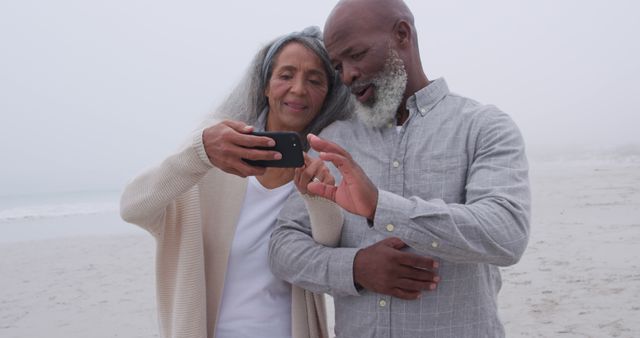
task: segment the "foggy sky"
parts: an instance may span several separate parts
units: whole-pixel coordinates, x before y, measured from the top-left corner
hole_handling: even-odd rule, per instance
[[[206,114],[232,89],[258,48],[276,36],[312,25],[322,26],[335,1],[173,1],[35,1],[1,1],[0,7],[0,195],[55,191],[118,189],[143,169],[156,164],[178,147]],[[633,1],[422,1],[407,1],[415,16],[423,65],[430,79],[445,77],[453,92],[497,106],[511,115],[521,128],[529,149],[580,145],[599,148],[640,143],[638,109],[640,105],[640,36],[640,5]]]

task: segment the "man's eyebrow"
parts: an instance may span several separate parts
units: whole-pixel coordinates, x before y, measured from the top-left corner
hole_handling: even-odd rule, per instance
[[[351,52],[352,52],[354,48],[353,46],[350,46],[344,50],[340,53],[340,56],[345,56],[351,54]]]
[[[352,52],[353,48],[354,47],[350,46],[349,47],[343,50],[337,54],[337,57],[340,58],[344,57],[344,56],[348,55]],[[336,58],[331,58],[330,60],[332,64],[336,64],[337,62]]]

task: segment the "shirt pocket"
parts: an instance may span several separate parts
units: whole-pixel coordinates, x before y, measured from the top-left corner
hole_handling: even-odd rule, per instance
[[[448,203],[464,203],[464,192],[466,183],[467,165],[467,159],[465,155],[453,155],[443,154],[435,156],[424,156],[420,161],[414,174],[416,179],[415,191],[414,195],[420,196],[424,199],[441,199]]]

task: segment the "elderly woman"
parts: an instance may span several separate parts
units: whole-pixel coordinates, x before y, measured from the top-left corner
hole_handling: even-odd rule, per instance
[[[281,155],[273,151],[254,149],[272,145],[270,138],[251,135],[251,131],[296,131],[305,139],[307,133],[316,133],[333,121],[347,117],[349,93],[335,75],[317,29],[313,27],[280,38],[264,47],[256,56],[246,76],[203,128],[194,133],[189,144],[157,166],[140,175],[126,187],[121,200],[121,215],[125,221],[139,225],[150,232],[157,241],[156,274],[160,331],[161,337],[234,337],[326,337],[327,333],[323,297],[295,287],[273,276],[268,267],[268,241],[278,213],[288,196],[295,192],[294,185],[304,194],[311,177],[332,184],[333,179],[322,162],[308,158],[302,168],[262,168],[249,165],[244,159],[255,160],[279,159]],[[307,196],[307,206],[312,214],[322,218],[322,224],[340,224],[341,213],[326,200]],[[341,229],[313,228],[315,240],[326,245],[336,245]]]

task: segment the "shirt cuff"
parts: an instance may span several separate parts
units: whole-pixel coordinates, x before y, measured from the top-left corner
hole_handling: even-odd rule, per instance
[[[411,247],[418,250],[424,254],[438,256],[446,245],[441,238],[434,237],[433,232],[425,230],[418,232],[411,229],[410,223],[418,212],[421,216],[427,216],[446,215],[443,211],[446,206],[443,200],[434,200],[425,202],[420,205],[420,210],[416,210],[416,202],[412,199],[408,199],[386,191],[380,191],[378,201],[373,228],[377,231],[391,237],[398,237]],[[429,223],[425,222],[422,226],[437,226],[437,223]]]
[[[331,286],[332,295],[347,296],[357,296],[360,294],[356,287],[353,275],[353,266],[355,255],[361,248],[336,248],[332,250],[329,262],[329,282]]]
[[[378,197],[378,202],[373,222],[373,229],[396,238],[400,236],[393,233],[398,233],[404,225],[408,222],[408,218],[413,208],[413,202],[401,196],[383,190],[379,190]]]
[[[192,141],[192,145],[201,161],[202,161],[209,167],[214,167],[209,158],[206,152],[203,141],[203,133],[205,128],[203,128],[193,133]]]

